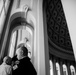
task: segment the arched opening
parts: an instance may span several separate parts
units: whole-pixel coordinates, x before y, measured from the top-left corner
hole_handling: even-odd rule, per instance
[[[70,66],[71,74],[71,75],[75,75],[75,69],[73,65]]]
[[[63,65],[63,73],[64,75],[68,75],[67,67],[64,63]]]
[[[26,25],[27,26],[19,26],[14,28],[12,33],[11,36],[9,47],[9,51],[8,55],[11,57],[13,57],[15,55],[16,47],[19,45],[23,45],[23,44],[27,47],[29,52],[28,55],[31,59],[32,55],[33,48],[32,50],[33,46],[32,48],[33,44],[33,32],[30,27]]]
[[[50,75],[53,75],[53,63],[51,59],[50,62]]]
[[[6,40],[6,43],[4,49],[5,52],[2,51],[2,53],[3,57],[7,55],[11,56],[12,58],[15,54],[16,48],[18,45],[19,44],[25,43],[26,38],[28,41],[27,40],[27,45],[26,45],[29,51],[28,55],[31,59],[32,63],[33,61],[34,53],[33,55],[34,51],[33,53],[34,49],[34,28],[31,24],[27,23],[26,19],[21,17],[16,17],[18,18],[14,18],[11,22],[10,20],[11,23],[8,24],[10,24],[8,28],[8,32]],[[7,50],[6,51],[6,49],[7,49]],[[4,54],[3,55],[3,53],[4,53]]]
[[[60,75],[60,67],[58,62],[56,62],[56,67],[57,75]]]

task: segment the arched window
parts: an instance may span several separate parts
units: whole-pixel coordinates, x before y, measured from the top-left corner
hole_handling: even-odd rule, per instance
[[[53,63],[51,59],[50,62],[50,75],[53,75]]]
[[[68,75],[67,67],[64,63],[63,65],[63,71],[64,75]]]
[[[57,75],[60,75],[60,67],[58,62],[56,62],[56,67]]]
[[[75,75],[75,69],[73,65],[70,66],[71,74],[71,75]]]
[[[11,38],[9,46],[9,51],[8,55],[11,57],[12,57],[16,54],[15,53],[17,46],[22,45],[23,45],[28,48],[28,55],[30,59],[32,57],[33,45],[34,42],[33,41],[34,37],[33,39],[33,32],[30,27],[26,25],[27,26],[19,26],[14,28],[11,35]]]

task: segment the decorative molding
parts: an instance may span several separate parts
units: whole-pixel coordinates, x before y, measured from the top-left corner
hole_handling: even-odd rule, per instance
[[[61,0],[56,0],[58,1],[54,0],[47,0],[46,8],[45,11],[46,9],[46,14],[47,26],[48,36],[52,42],[61,48],[63,48],[66,53],[67,49],[68,51],[73,52],[71,41],[68,29],[66,20],[65,16],[61,2]],[[50,45],[49,46],[50,48]]]
[[[27,14],[29,10],[31,10],[28,5],[24,5],[23,8],[24,13],[25,11],[25,17],[27,20]]]
[[[50,54],[54,55],[54,56],[69,60],[71,59],[69,58],[73,58],[70,60],[74,60],[74,55],[71,41],[68,29],[65,15],[63,9],[62,5],[61,0],[49,0],[45,1],[46,8],[45,6],[46,17],[47,27],[48,41],[49,50]]]

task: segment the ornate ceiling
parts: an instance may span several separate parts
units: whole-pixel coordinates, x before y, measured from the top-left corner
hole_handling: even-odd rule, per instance
[[[73,51],[70,37],[68,29],[67,25],[68,27],[66,20],[66,19],[62,5],[61,1],[59,0],[47,0],[46,3],[46,12],[47,26],[48,33],[49,43],[49,47],[51,47],[51,45],[56,48],[65,52],[73,53]]]

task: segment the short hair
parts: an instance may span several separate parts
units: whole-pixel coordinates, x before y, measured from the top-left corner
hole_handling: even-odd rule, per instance
[[[19,47],[23,52],[23,56],[28,56],[28,50],[24,45],[20,45],[16,48],[18,49]]]
[[[11,65],[12,63],[12,58],[8,56],[5,56],[3,60],[3,63],[4,61],[7,65]]]
[[[24,46],[22,46],[21,49],[23,52],[23,56],[28,56],[28,49]]]

